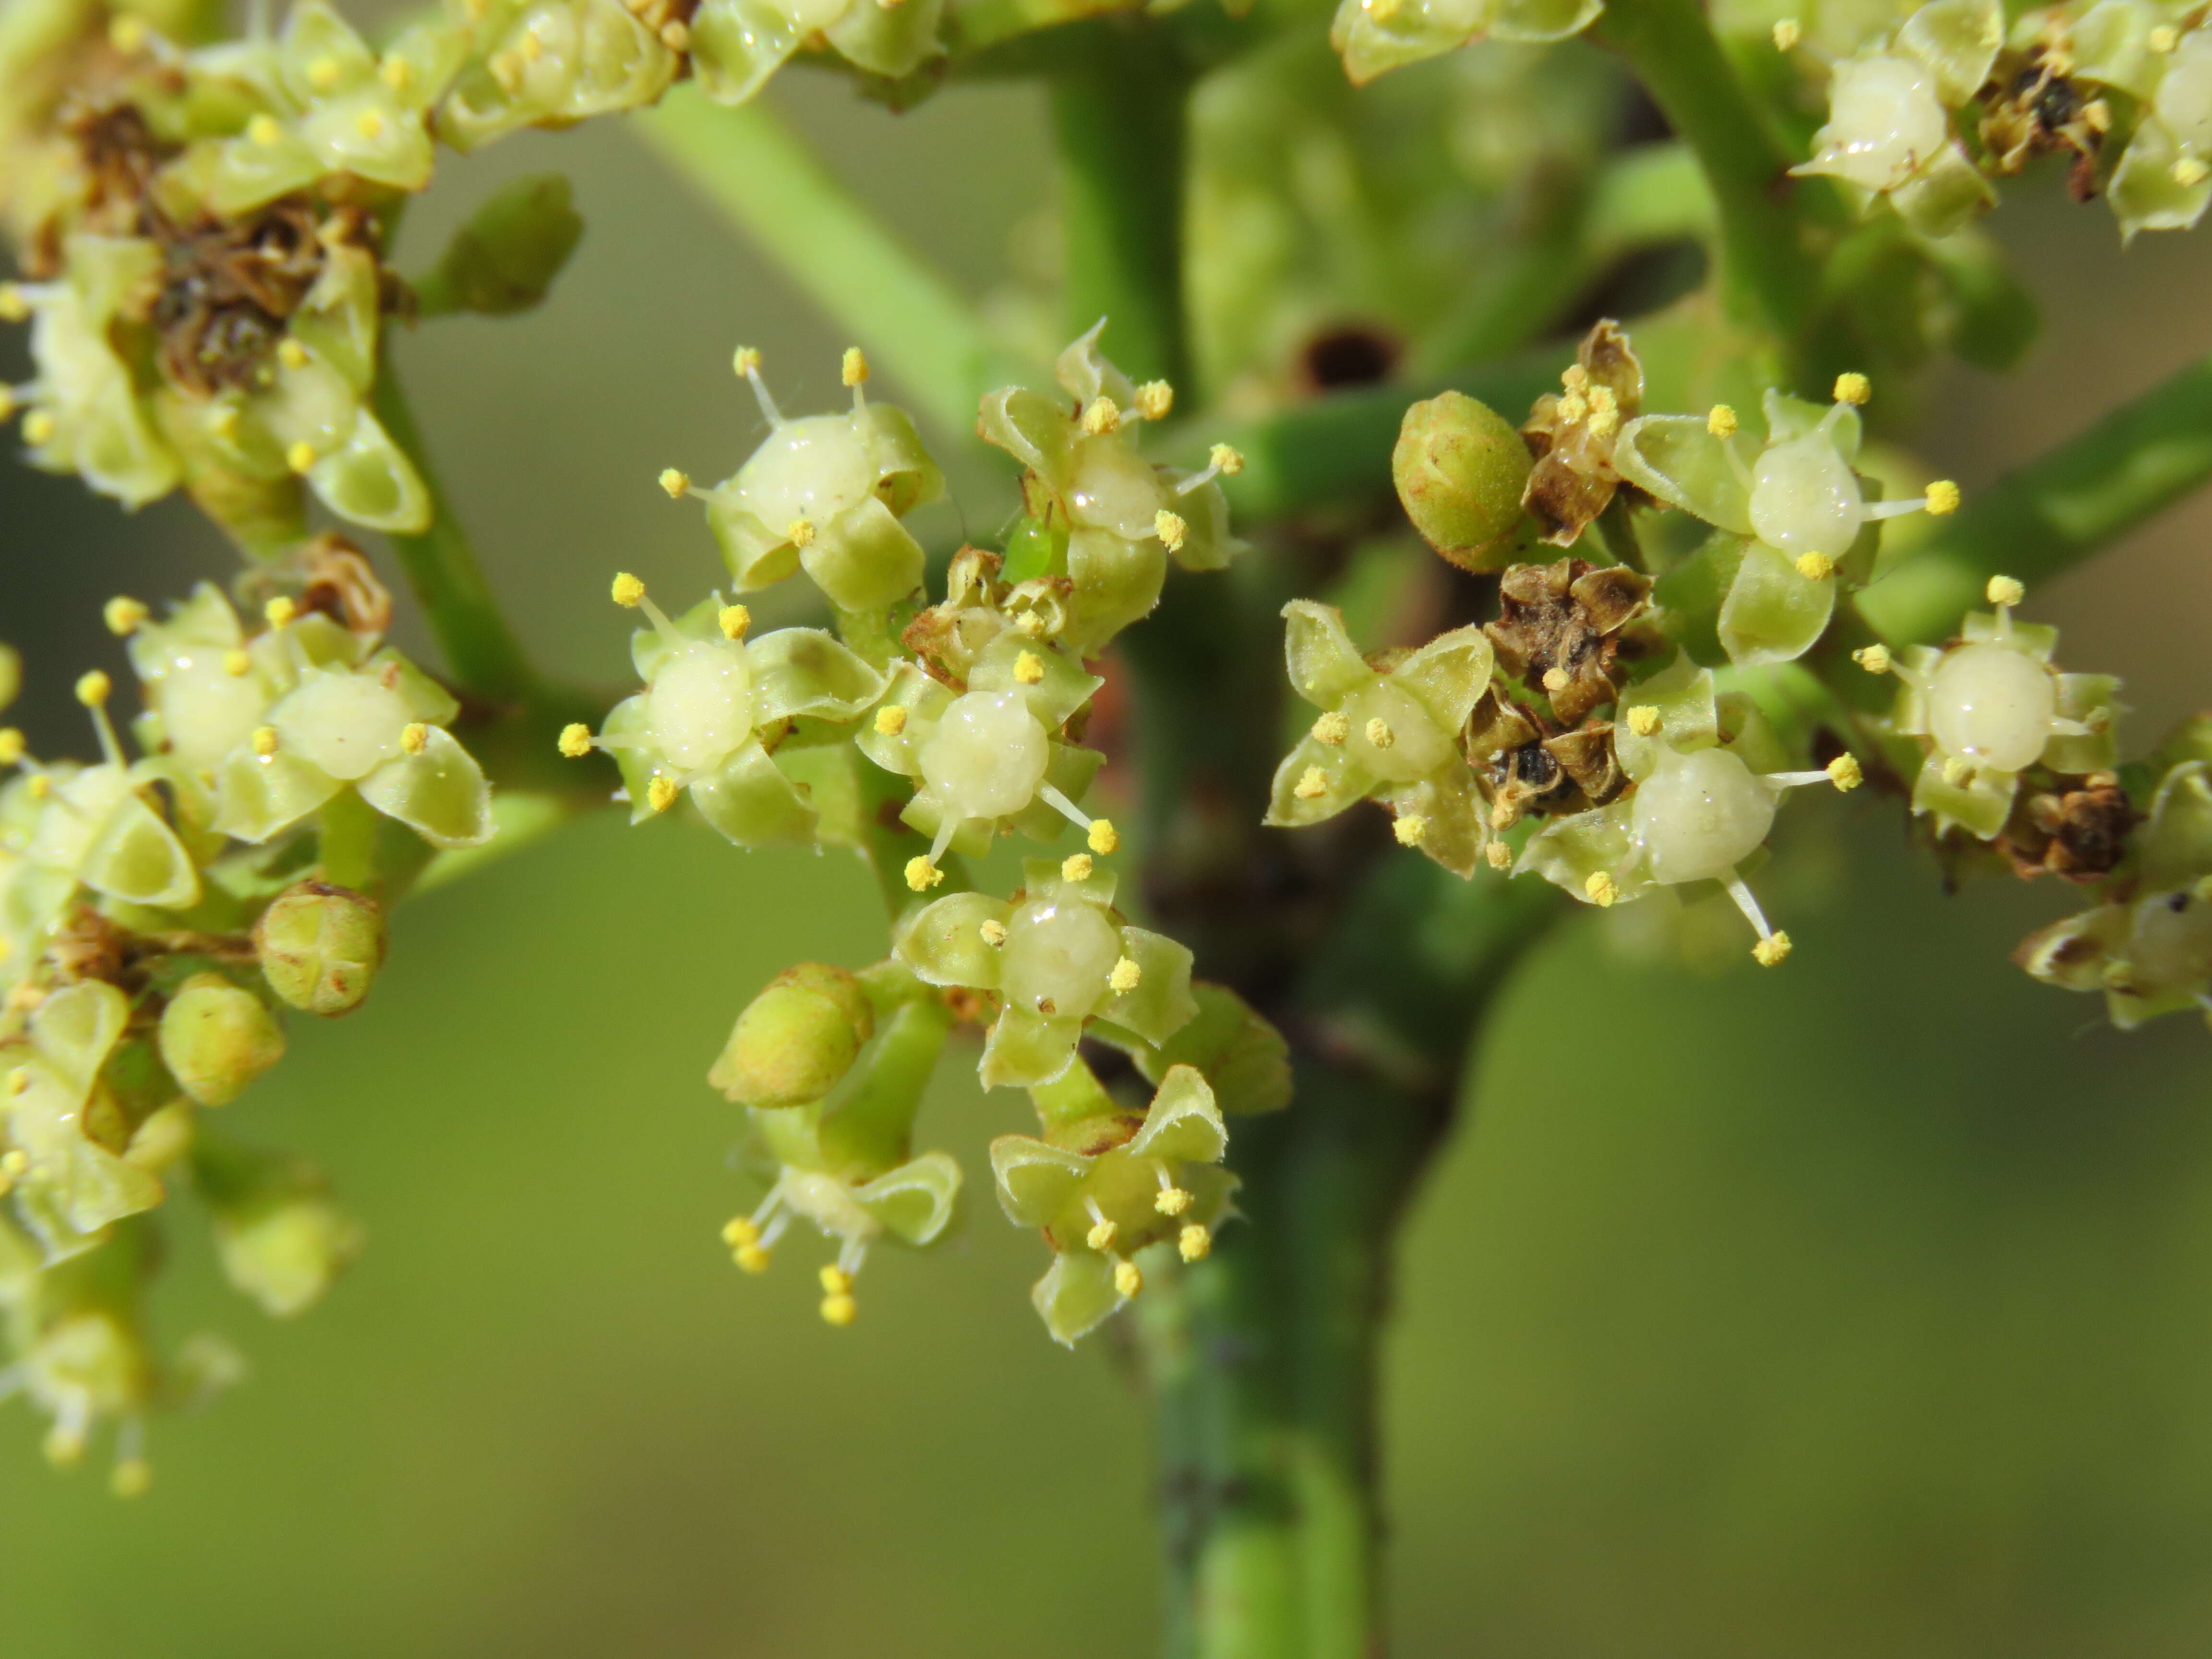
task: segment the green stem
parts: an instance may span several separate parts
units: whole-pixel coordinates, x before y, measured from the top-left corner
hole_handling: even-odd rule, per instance
[[[814,152],[761,100],[732,109],[710,104],[693,85],[685,83],[629,123],[669,165],[745,232],[788,278],[897,380],[906,398],[948,434],[969,434],[981,395],[1018,374],[991,345],[974,310],[947,279],[882,224],[866,205],[832,175]]]
[[[2212,479],[2212,357],[2199,360],[1969,499],[1965,507],[1908,559],[1857,598],[1857,609],[1877,635],[1893,644],[1941,640],[1954,631],[1963,612],[1984,605],[1984,588],[1990,576],[2006,574],[2032,584],[2069,569]]]
[[[472,546],[430,461],[388,346],[380,362],[375,392],[376,416],[423,479],[434,506],[431,526],[421,535],[392,535],[390,539],[410,587],[422,606],[457,687],[478,700],[500,705],[526,700],[539,684],[477,560]]]

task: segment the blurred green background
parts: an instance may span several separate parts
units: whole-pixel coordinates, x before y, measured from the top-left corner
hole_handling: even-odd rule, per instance
[[[370,1252],[319,1312],[277,1328],[222,1291],[190,1225],[161,1297],[165,1334],[221,1329],[248,1352],[251,1378],[206,1415],[156,1425],[153,1494],[120,1504],[94,1472],[51,1473],[21,1406],[0,1413],[0,1650],[14,1659],[331,1656],[1127,1656],[1149,1650],[1157,1617],[1146,1422],[1104,1340],[1068,1355],[1045,1340],[1024,1294],[1045,1256],[972,1191],[966,1228],[929,1258],[878,1252],[851,1331],[821,1325],[803,1247],[763,1282],[738,1276],[714,1237],[738,1189],[724,1161],[737,1125],[700,1078],[742,1000],[790,959],[872,960],[884,942],[872,890],[845,860],[738,853],[676,822],[632,831],[604,817],[407,907],[387,974],[358,1018],[295,1028],[291,1058],[227,1115],[240,1132],[311,1152],[369,1225]],[[2212,1036],[2181,1019],[2124,1038],[2005,964],[2010,944],[2070,896],[1988,884],[1948,899],[1885,804],[1854,799],[1789,813],[1771,902],[1800,945],[1785,973],[1696,975],[1629,955],[1587,913],[1553,933],[1504,994],[1472,1077],[1464,1121],[1418,1205],[1388,1365],[1392,1622],[1402,1653],[1547,1659],[2203,1654],[2212,1626]],[[684,589],[718,577],[703,526],[652,486],[664,464],[720,477],[755,428],[726,363],[738,338],[763,343],[787,406],[831,397],[839,339],[611,123],[453,163],[410,227],[401,264],[422,258],[495,179],[556,167],[572,173],[590,231],[555,301],[529,319],[427,328],[402,349],[427,428],[501,590],[541,654],[580,677],[620,677],[626,634],[602,598],[611,566]],[[2045,341],[2015,380],[1960,374],[1929,400],[1929,455],[1972,486],[2212,343],[2202,242],[2151,237],[2123,258],[2103,213],[2072,211],[2050,189],[2019,191],[1995,222],[2046,305]],[[1048,184],[1040,99],[969,89],[896,118],[794,74],[774,96],[903,231],[980,291]],[[26,721],[47,749],[86,739],[57,690],[112,650],[95,610],[115,590],[159,599],[229,558],[173,505],[124,520],[65,481],[0,468],[0,629],[30,659]],[[2029,605],[2068,629],[2069,662],[2128,675],[2140,744],[2207,696],[2208,509],[2200,502]],[[922,1137],[980,1170],[984,1142],[1023,1116],[949,1062]],[[980,534],[998,513],[982,477],[964,490]]]

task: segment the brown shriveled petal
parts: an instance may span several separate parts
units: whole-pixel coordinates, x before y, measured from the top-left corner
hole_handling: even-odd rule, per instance
[[[2129,797],[2111,773],[2089,775],[2078,788],[2021,793],[1996,846],[2021,879],[2031,879],[2046,873],[2078,882],[2092,882],[2109,874],[2124,858],[2130,832],[2139,818]]]
[[[1523,507],[1544,528],[1543,540],[1559,546],[1571,545],[1610,503],[1621,481],[1612,463],[1620,427],[1640,413],[1644,376],[1627,335],[1610,319],[1596,324],[1578,346],[1577,365],[1564,374],[1565,395],[1547,393],[1537,399],[1522,434],[1537,463],[1524,489]],[[1611,395],[1611,408],[1600,421],[1589,393],[1600,387]]]
[[[1591,806],[1603,805],[1618,795],[1626,784],[1614,751],[1612,722],[1592,720],[1574,730],[1547,739],[1543,745]]]
[[[283,198],[243,221],[207,219],[188,226],[175,226],[149,205],[143,230],[161,246],[166,271],[154,311],[163,373],[179,388],[205,397],[228,386],[256,389],[264,382],[269,357],[285,334],[285,325],[319,276],[330,247],[345,242],[374,248],[374,227],[355,210],[344,209],[324,221],[304,198]]]
[[[392,598],[358,548],[341,534],[325,533],[311,542],[301,556],[306,585],[301,600],[302,609],[323,612],[356,635],[369,640],[380,639],[388,630],[392,615]]]
[[[2096,159],[2104,136],[2089,111],[2096,100],[2096,88],[2078,84],[2060,71],[2065,67],[2065,55],[2051,56],[2051,42],[2039,42],[2027,53],[2008,52],[1999,58],[1990,84],[2003,94],[1992,97],[1979,125],[1992,170],[2003,174],[2018,173],[2038,155],[2063,151],[2075,157],[2074,176],[2069,182],[2079,201],[2095,194]]]
[[[1500,618],[1484,628],[1498,652],[1499,672],[1543,687],[1545,676],[1555,669],[1566,677],[1566,684],[1547,691],[1561,725],[1573,725],[1616,695],[1614,665],[1620,653],[1619,633],[1646,605],[1650,579],[1618,567],[1595,570],[1583,560],[1567,558],[1547,566],[1522,565],[1508,569],[1500,584]]]

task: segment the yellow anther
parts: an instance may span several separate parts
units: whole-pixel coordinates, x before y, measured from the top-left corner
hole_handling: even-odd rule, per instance
[[[2171,25],[2159,25],[2149,30],[2147,39],[2148,46],[2153,52],[2162,55],[2172,53],[2179,46],[2180,37],[2179,29]]]
[[[334,58],[324,55],[313,60],[307,67],[307,76],[312,88],[317,91],[328,92],[336,86],[341,76],[341,67]]]
[[[1547,693],[1555,695],[1567,689],[1571,682],[1571,677],[1563,670],[1555,666],[1545,671],[1541,678],[1541,683]]]
[[[654,813],[665,812],[674,805],[679,792],[678,787],[673,779],[659,775],[650,781],[647,789],[647,804]]]
[[[747,1217],[737,1217],[726,1223],[721,1231],[722,1241],[732,1249],[758,1243],[761,1236],[759,1228]]]
[[[1724,440],[1734,435],[1739,428],[1738,416],[1732,407],[1724,404],[1715,404],[1709,412],[1706,423],[1709,433],[1715,437]]]
[[[724,637],[732,641],[743,641],[752,622],[749,608],[741,604],[732,604],[721,607],[717,613],[717,624]]]
[[[1892,665],[1891,653],[1886,646],[1876,644],[1854,650],[1852,659],[1867,672],[1878,675],[1888,672]]]
[[[1941,775],[1945,784],[1956,787],[1964,783],[1971,777],[1972,769],[1970,764],[1961,757],[1954,756],[1945,759],[1941,769]]]
[[[1325,775],[1319,766],[1309,766],[1304,770],[1293,788],[1293,794],[1297,799],[1309,800],[1321,798],[1328,793],[1328,784]]]
[[[1154,532],[1170,553],[1179,551],[1185,544],[1188,534],[1188,524],[1181,516],[1163,507],[1156,512],[1154,521]]]
[[[1925,493],[1925,510],[1932,515],[1943,516],[1956,512],[1960,504],[1961,493],[1956,482],[1946,479],[1939,479],[1929,483]]]
[[[1092,857],[1089,853],[1075,853],[1067,856],[1061,863],[1060,872],[1063,879],[1073,882],[1086,881],[1090,878],[1095,867]]]
[[[1125,995],[1135,991],[1142,981],[1141,968],[1133,958],[1125,956],[1117,959],[1109,973],[1109,987],[1116,995]]]
[[[980,925],[979,934],[988,947],[997,948],[1004,945],[1008,935],[1006,925],[994,919],[987,919]]]
[[[309,355],[305,348],[298,340],[288,337],[279,345],[276,355],[283,367],[295,370],[306,367],[309,360]]]
[[[1425,837],[1428,828],[1428,817],[1419,813],[1406,813],[1396,817],[1393,822],[1394,836],[1399,844],[1408,847],[1418,846]]]
[[[297,474],[304,474],[312,470],[317,460],[316,452],[311,443],[303,440],[294,442],[285,452],[286,463],[290,471]]]
[[[671,52],[682,52],[687,51],[691,40],[688,26],[680,20],[672,19],[662,26],[659,32],[659,40]]]
[[[580,758],[588,754],[592,747],[592,736],[589,727],[582,722],[572,722],[563,726],[557,742],[558,753],[568,758]]]
[[[511,51],[495,53],[489,60],[489,68],[495,79],[503,89],[512,94],[520,91],[525,70],[525,64],[518,54]]]
[[[280,629],[287,626],[296,617],[298,611],[296,602],[289,596],[279,595],[270,599],[264,606],[264,617],[270,627]]]
[[[148,618],[150,613],[143,603],[127,596],[118,596],[106,602],[102,611],[103,621],[111,633],[118,637],[126,637],[137,630]]]
[[[380,112],[371,109],[362,113],[356,123],[357,132],[366,140],[374,141],[381,137],[385,128],[385,119]]]
[[[404,752],[410,755],[422,755],[427,746],[429,726],[424,722],[409,722],[404,726],[401,734],[401,745]]]
[[[25,739],[19,728],[0,728],[0,766],[11,766],[20,763],[26,751]]]
[[[732,360],[733,371],[740,377],[749,377],[760,370],[763,361],[762,352],[757,348],[749,346],[738,346],[734,351]]]
[[[144,46],[147,40],[147,31],[144,25],[138,18],[121,15],[112,21],[108,31],[108,40],[115,50],[125,54],[136,53]]]
[[[29,301],[18,283],[9,282],[0,283],[0,319],[11,323],[21,323],[27,319],[30,313]]]
[[[1114,1275],[1115,1288],[1118,1295],[1126,1299],[1133,1298],[1142,1291],[1145,1281],[1141,1272],[1133,1261],[1124,1260],[1116,1264]]]
[[[1837,402],[1864,406],[1869,401],[1872,391],[1870,380],[1864,374],[1853,371],[1839,374],[1833,384],[1832,395]]]
[[[1395,739],[1395,733],[1386,720],[1378,716],[1369,720],[1364,726],[1363,734],[1368,744],[1378,750],[1386,750],[1394,746]]]
[[[1586,397],[1579,392],[1571,392],[1559,404],[1558,413],[1562,423],[1573,424],[1585,421],[1589,412],[1589,405]]]
[[[641,580],[629,572],[618,572],[611,580],[610,593],[614,604],[627,608],[635,608],[645,597],[647,590]]]
[[[1985,599],[1993,606],[2017,606],[2023,602],[2025,596],[2024,584],[2009,576],[1997,575],[1989,579],[1985,587]]]
[[[18,405],[14,389],[0,384],[0,423],[11,419],[15,412]]]
[[[849,388],[865,385],[870,378],[871,370],[864,351],[858,345],[847,348],[843,353],[841,364],[841,376],[843,385]]]
[[[1611,906],[1620,896],[1618,884],[1610,874],[1602,871],[1592,872],[1583,884],[1585,894],[1591,902],[1601,907]]]
[[[1771,968],[1779,965],[1790,955],[1792,946],[1790,937],[1786,932],[1777,932],[1756,942],[1753,949],[1753,958],[1760,966]]]
[[[1641,737],[1650,737],[1657,733],[1662,724],[1662,714],[1655,705],[1638,705],[1627,710],[1626,722],[1632,732]]]
[[[771,1258],[769,1249],[756,1243],[738,1245],[733,1251],[733,1259],[737,1266],[748,1274],[757,1276],[765,1273],[769,1267]]]
[[[20,1149],[12,1149],[3,1155],[0,1155],[0,1180],[10,1183],[19,1180],[29,1170],[28,1155]]]
[[[241,423],[242,415],[239,406],[234,404],[226,404],[216,407],[208,417],[210,428],[217,436],[227,439],[234,438]]]
[[[1314,738],[1326,746],[1340,746],[1347,740],[1351,729],[1349,717],[1339,710],[1323,713],[1315,722],[1310,730]]]
[[[404,94],[413,84],[415,75],[413,64],[404,58],[392,57],[384,60],[378,71],[379,77],[386,86],[396,93]]]
[[[44,800],[52,793],[52,785],[50,775],[40,773],[30,777],[27,787],[29,794],[33,799]]]
[[[282,125],[273,116],[264,112],[254,116],[248,123],[246,130],[247,137],[253,143],[264,146],[274,146],[282,141],[283,135]]]
[[[21,432],[24,440],[32,446],[41,447],[53,441],[58,432],[58,424],[55,416],[48,410],[40,409],[31,411],[23,420]]]
[[[927,855],[917,855],[908,860],[904,868],[904,880],[910,890],[919,892],[927,890],[942,881],[945,875]]]
[[[264,725],[256,728],[252,733],[250,741],[252,754],[265,760],[274,756],[278,750],[278,736],[274,727]]]
[[[2212,165],[2196,156],[2185,155],[2175,161],[2171,168],[2171,174],[2175,183],[2185,188],[2191,188],[2203,182],[2209,177],[2212,177]]]
[[[1775,21],[1771,32],[1773,43],[1777,51],[1786,53],[1793,50],[1802,39],[1802,27],[1795,18],[1784,18]]]
[[[1102,435],[1116,432],[1121,423],[1121,414],[1117,406],[1110,398],[1102,395],[1091,401],[1083,410],[1080,418],[1081,428],[1087,434]]]
[[[1165,418],[1174,406],[1175,392],[1172,385],[1165,380],[1155,380],[1136,388],[1136,407],[1139,413],[1147,420],[1158,421]]]
[[[2109,133],[2112,125],[2112,114],[2111,106],[2106,100],[2100,98],[2093,100],[2082,107],[2080,118],[2091,131],[2100,135]]]
[[[786,538],[793,547],[803,549],[811,544],[815,538],[817,528],[811,520],[802,517],[792,520],[786,529]]]
[[[1041,683],[1044,677],[1045,672],[1042,660],[1037,653],[1024,650],[1018,653],[1013,669],[1013,676],[1018,682],[1025,685],[1035,685]]]
[[[1512,860],[1511,848],[1503,841],[1492,841],[1485,844],[1484,853],[1486,862],[1493,868],[1501,871],[1510,868]]]
[[[1111,854],[1118,850],[1120,844],[1118,831],[1110,820],[1103,818],[1093,819],[1088,830],[1086,841],[1092,852],[1103,856]]]
[[[546,48],[544,40],[533,29],[525,33],[520,44],[521,56],[528,62],[533,64],[542,60]]]
[[[1206,1227],[1194,1223],[1182,1227],[1178,1237],[1178,1250],[1182,1260],[1188,1263],[1194,1263],[1205,1260],[1210,1253],[1212,1236]]]
[[[151,1464],[143,1457],[125,1458],[114,1466],[110,1480],[112,1492],[118,1498],[130,1499],[143,1496],[149,1489],[153,1480]]]
[[[1490,826],[1495,830],[1504,830],[1517,821],[1519,814],[1511,804],[1502,799],[1493,803],[1489,817]]]
[[[10,1070],[7,1077],[7,1092],[10,1097],[17,1097],[27,1091],[31,1080],[31,1073],[27,1067],[18,1066]]]
[[[96,708],[105,705],[112,692],[112,684],[108,675],[101,671],[94,670],[83,674],[76,682],[74,689],[76,700],[88,708]]]
[[[1839,792],[1847,792],[1860,786],[1864,781],[1863,769],[1856,757],[1847,752],[1836,757],[1825,769],[1830,780]]]
[[[686,474],[679,469],[670,467],[663,470],[658,476],[658,483],[672,499],[679,499],[690,489],[690,481]]]
[[[1243,471],[1245,464],[1244,458],[1239,451],[1227,443],[1218,443],[1211,447],[1208,461],[1224,476],[1236,476]]]
[[[1561,372],[1562,386],[1570,393],[1580,392],[1589,385],[1589,371],[1578,363],[1569,366]]]
[[[71,1466],[81,1460],[86,1447],[85,1437],[82,1431],[57,1425],[45,1437],[42,1449],[49,1462],[58,1467]]]
[[[840,1293],[825,1297],[820,1305],[820,1314],[824,1322],[833,1327],[841,1328],[852,1325],[857,1316],[857,1303],[850,1293]]]
[[[1101,1218],[1088,1231],[1085,1241],[1088,1248],[1095,1251],[1104,1251],[1110,1247],[1118,1235],[1118,1225],[1110,1219]]]
[[[877,711],[873,723],[875,732],[883,736],[896,737],[904,731],[908,719],[908,709],[902,705],[885,705]]]
[[[1592,388],[1589,394],[1590,412],[1588,422],[1589,429],[1595,437],[1603,438],[1612,435],[1619,428],[1620,417],[1617,400],[1609,387],[1601,385]]]
[[[1835,568],[1834,560],[1827,554],[1816,550],[1810,550],[1798,556],[1794,563],[1798,573],[1808,580],[1816,581],[1824,580],[1833,575]]]
[[[1170,1185],[1161,1188],[1155,1197],[1154,1208],[1159,1213],[1171,1217],[1184,1213],[1190,1208],[1194,1198],[1189,1191],[1176,1186]]]
[[[825,1295],[833,1296],[849,1295],[854,1287],[852,1275],[836,1265],[830,1264],[819,1268],[817,1276],[819,1284]]]

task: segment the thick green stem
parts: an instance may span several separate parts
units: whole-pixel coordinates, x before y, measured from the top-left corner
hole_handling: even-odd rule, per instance
[[[1974,496],[1913,555],[1857,599],[1857,609],[1877,634],[1892,643],[1939,640],[1954,630],[1963,612],[1983,605],[1988,578],[2003,574],[2032,583],[2058,574],[2100,550],[2212,478],[2212,359],[2199,360]]]
[[[761,100],[733,109],[710,104],[692,84],[674,88],[655,108],[640,112],[630,125],[669,164],[739,227],[789,279],[898,381],[902,397],[950,434],[969,434],[981,394],[1019,374],[992,347],[973,308],[945,278],[881,223],[871,210],[833,176],[811,149]]]
[[[487,703],[505,704],[526,701],[539,684],[489,584],[428,456],[388,349],[380,364],[375,394],[375,414],[422,478],[433,502],[434,518],[428,530],[417,536],[392,535],[390,539],[409,584],[422,609],[457,687]]]

